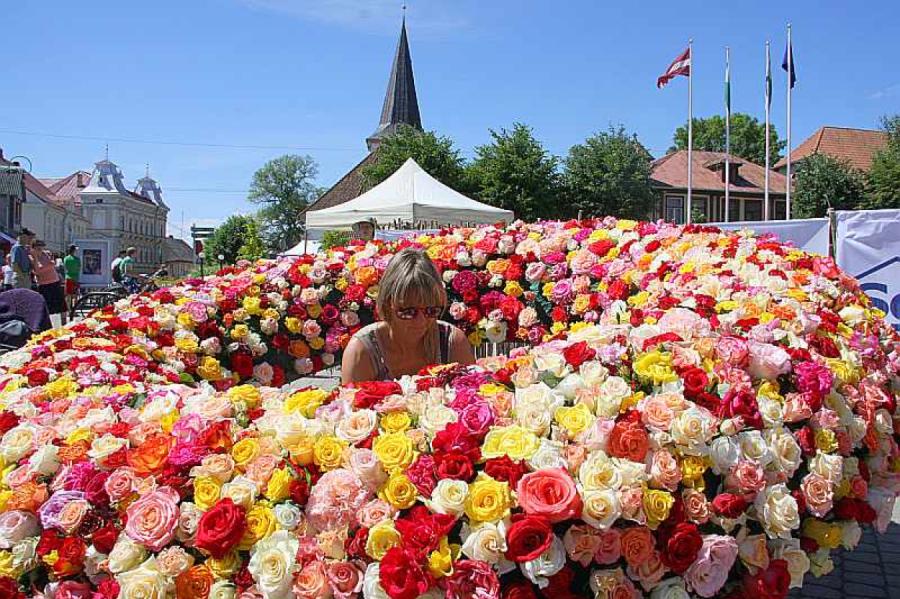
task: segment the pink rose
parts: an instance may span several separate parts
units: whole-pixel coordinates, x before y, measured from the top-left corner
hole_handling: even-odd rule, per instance
[[[717,357],[730,365],[739,367],[744,365],[749,354],[749,350],[745,341],[736,337],[722,337],[717,340],[715,349]]]
[[[295,577],[292,589],[293,595],[298,599],[328,599],[331,595],[331,591],[326,574],[326,568],[324,563],[320,561],[311,561]]]
[[[766,482],[764,472],[762,467],[757,463],[746,460],[742,460],[733,467],[726,478],[726,487],[732,490],[737,490],[743,493],[756,493],[766,486]]]
[[[38,536],[41,532],[39,523],[36,517],[29,512],[16,510],[0,513],[0,548],[5,549],[10,549],[17,543],[27,537]]]
[[[180,513],[178,505],[179,497],[177,492],[169,487],[160,487],[138,499],[127,508],[127,523],[124,531],[131,539],[153,551],[159,551],[169,543],[174,537]]]
[[[818,517],[823,517],[832,509],[834,496],[833,491],[832,484],[820,475],[813,473],[805,475],[801,483],[801,489],[809,512]]]
[[[681,469],[673,455],[669,452],[663,449],[654,453],[650,462],[650,470],[651,482],[657,487],[666,489],[673,491],[677,489],[678,485],[682,478]]]
[[[388,503],[380,499],[373,499],[361,507],[357,515],[360,526],[367,528],[371,528],[380,522],[387,520],[392,518],[396,510]]]
[[[617,562],[621,556],[621,534],[618,528],[610,528],[612,529],[598,531],[598,547],[594,556],[594,561],[601,565],[608,565]]]
[[[331,530],[345,526],[350,526],[356,524],[356,515],[359,509],[370,498],[371,493],[360,478],[352,471],[344,469],[338,469],[326,473],[322,476],[313,488],[307,504],[306,513],[310,524],[319,531]]]
[[[582,509],[582,501],[571,475],[565,470],[561,468],[547,468],[526,474],[519,482],[517,486],[518,505],[529,515],[542,516],[552,523],[578,517]]]
[[[685,489],[682,494],[685,517],[690,521],[697,524],[703,524],[707,522],[709,518],[709,503],[704,493],[693,489]]]
[[[688,585],[701,597],[712,597],[720,590],[727,580],[738,553],[738,545],[734,537],[721,535],[704,535],[703,544],[697,558],[684,574],[684,578]]]
[[[787,373],[791,371],[791,359],[789,354],[782,348],[774,345],[754,342],[749,342],[749,371],[752,376],[757,379],[764,379],[775,380],[779,376]]]
[[[362,589],[363,581],[363,572],[359,566],[353,563],[345,562],[333,562],[327,565],[326,574],[329,585],[334,595],[335,599],[354,599]]]
[[[583,567],[588,567],[601,547],[601,531],[585,524],[575,524],[568,529],[563,538],[563,542],[570,560],[579,562]]]
[[[639,582],[645,591],[649,591],[656,587],[664,575],[667,573],[668,569],[663,563],[659,551],[653,551],[648,558],[634,565],[629,565],[627,569],[628,576]]]

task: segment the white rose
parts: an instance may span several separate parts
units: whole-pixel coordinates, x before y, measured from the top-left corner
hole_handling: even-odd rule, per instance
[[[558,378],[562,378],[567,368],[567,364],[565,359],[561,352],[545,353],[541,353],[535,356],[535,367],[542,371],[548,372]]]
[[[610,489],[604,490],[594,490],[586,491],[582,494],[583,504],[582,519],[590,525],[600,529],[609,529],[621,515],[621,508],[618,496],[618,492]]]
[[[127,440],[108,434],[102,436],[94,439],[88,452],[88,456],[95,460],[100,460],[111,455],[123,447],[127,444]]]
[[[715,432],[714,424],[711,418],[696,407],[691,407],[679,413],[674,419],[670,427],[670,434],[676,443],[690,450],[699,450],[704,448],[706,442],[710,440]]]
[[[840,483],[843,469],[842,465],[843,459],[840,455],[833,455],[824,453],[820,451],[809,461],[809,471],[819,475],[836,485]]]
[[[523,573],[529,580],[540,588],[546,588],[549,584],[547,577],[552,576],[557,573],[564,567],[566,560],[566,554],[564,544],[558,537],[554,536],[551,546],[542,554],[536,559],[520,564],[520,568]]]
[[[842,532],[842,538],[841,543],[844,548],[848,550],[854,550],[861,540],[862,532],[860,525],[854,521],[841,521]]]
[[[116,579],[120,587],[119,597],[131,599],[166,599],[171,584],[170,579],[160,572],[157,567],[155,558],[151,557],[137,568],[117,575]]]
[[[721,436],[714,439],[709,446],[709,456],[712,462],[712,468],[713,472],[721,476],[729,472],[739,459],[740,447],[737,439],[733,437]]]
[[[462,553],[472,559],[486,562],[493,565],[506,562],[504,555],[507,550],[505,526],[502,521],[498,524],[490,523],[484,523],[473,529],[463,532],[464,540],[461,549]]]
[[[607,368],[600,362],[595,360],[591,360],[582,364],[579,370],[585,384],[590,386],[594,385],[601,384],[607,379],[609,372]]]
[[[30,512],[15,510],[0,514],[0,548],[5,549],[9,549],[15,544],[27,537],[31,537],[39,535],[41,531],[38,519]]]
[[[501,343],[506,340],[507,336],[508,324],[504,321],[499,321],[487,319],[483,319],[479,324],[483,327],[486,338],[493,343]]]
[[[347,441],[351,444],[355,444],[364,440],[368,437],[375,428],[377,424],[377,415],[374,410],[366,409],[357,410],[348,414],[338,422],[335,432],[336,436]]]
[[[465,509],[465,501],[468,494],[468,486],[465,481],[449,479],[442,479],[436,485],[431,495],[431,500],[426,503],[431,510],[437,513],[446,514],[458,517]]]
[[[764,467],[772,461],[772,457],[767,444],[760,431],[754,430],[739,433],[737,436],[742,456],[743,459],[758,463]]]
[[[34,536],[22,540],[15,544],[11,549],[13,569],[21,571],[28,571],[38,566],[38,558],[36,552],[36,548],[40,537]]]
[[[176,538],[181,542],[188,546],[192,546],[196,534],[199,521],[203,513],[196,505],[190,502],[184,502],[179,505],[179,517],[176,530]]]
[[[767,534],[772,538],[790,538],[792,530],[797,529],[800,524],[797,501],[791,496],[786,484],[778,484],[766,488],[757,494],[754,503],[758,520],[762,523]]]
[[[515,408],[516,420],[519,425],[538,436],[544,436],[549,432],[552,421],[552,412],[546,408],[543,404],[537,401],[533,401],[525,404],[517,404]]]
[[[219,580],[214,583],[211,588],[207,599],[234,599],[236,595],[236,586],[232,583],[223,580]]]
[[[622,474],[616,467],[610,458],[603,451],[596,451],[588,456],[586,460],[580,466],[578,474],[579,480],[584,490],[607,489],[619,489],[622,485]]]
[[[27,424],[21,424],[6,432],[0,440],[0,457],[8,464],[14,463],[29,453],[32,449],[36,431],[33,425]]]
[[[768,439],[773,457],[773,463],[787,474],[788,477],[792,477],[794,473],[800,465],[802,460],[802,451],[792,434],[783,429],[778,429],[773,431],[768,435]]]
[[[255,482],[243,476],[237,476],[231,481],[223,485],[221,489],[221,498],[230,498],[235,504],[243,506],[247,511],[252,507],[254,500],[258,493],[258,488]]]
[[[457,421],[458,415],[455,411],[448,407],[441,404],[427,404],[419,420],[419,427],[424,429],[431,438],[439,431],[443,430],[449,424]]]
[[[109,555],[108,562],[108,569],[114,574],[122,573],[136,567],[145,559],[147,552],[142,545],[134,542],[126,535],[120,535]]]
[[[567,464],[565,459],[562,454],[563,450],[563,443],[545,438],[541,438],[539,448],[527,462],[530,467],[534,470],[546,468],[566,468]]]
[[[690,599],[690,594],[686,591],[684,580],[679,577],[663,579],[650,593],[650,599]]]
[[[585,386],[585,380],[580,374],[576,373],[569,374],[555,387],[555,391],[563,395],[566,399],[571,400],[575,398],[577,391]]]
[[[276,521],[280,527],[286,530],[292,530],[298,526],[302,520],[303,513],[301,509],[295,505],[290,503],[280,503],[274,507],[274,514]]]
[[[290,596],[294,565],[297,551],[299,547],[299,541],[287,531],[280,530],[257,543],[252,549],[248,569],[256,583],[257,587],[267,599],[285,599]]]
[[[786,561],[791,580],[790,588],[799,588],[802,586],[804,577],[810,568],[810,560],[806,552],[801,548],[799,539],[792,538],[787,540],[783,539],[772,540],[769,544],[771,555],[773,559],[782,559]]]
[[[364,599],[390,599],[390,597],[380,584],[380,565],[377,561],[368,565],[365,572],[363,582],[363,595]]]
[[[29,457],[29,466],[32,471],[48,476],[56,472],[59,466],[59,462],[57,457],[59,448],[51,444],[47,444],[42,446],[34,453]]]
[[[834,563],[827,548],[820,548],[819,550],[809,555],[810,567],[810,572],[816,577],[824,576],[830,573],[834,570]]]

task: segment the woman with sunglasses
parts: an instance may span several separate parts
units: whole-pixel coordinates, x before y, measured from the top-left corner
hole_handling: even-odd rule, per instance
[[[378,313],[382,320],[365,327],[353,336],[343,354],[341,376],[342,384],[364,381],[392,379],[419,372],[423,367],[434,364],[459,363],[465,365],[474,363],[474,357],[470,343],[460,329],[438,319],[446,307],[447,299],[445,288],[440,276],[431,260],[422,250],[406,248],[396,254],[389,263],[381,279],[376,304]]]

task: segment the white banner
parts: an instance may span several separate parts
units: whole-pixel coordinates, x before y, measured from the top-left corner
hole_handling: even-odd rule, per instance
[[[858,279],[862,288],[873,301],[874,305],[887,314],[887,320],[900,331],[900,210],[875,210],[871,211],[836,211],[836,261],[841,268]]]
[[[402,239],[409,238],[413,239],[422,235],[430,235],[439,232],[439,229],[406,230],[384,230],[377,230],[374,237],[378,240],[389,241],[396,241]]]
[[[773,233],[783,242],[791,241],[797,247],[805,251],[826,256],[829,256],[829,220],[825,218],[814,218],[810,219],[765,221],[752,221],[721,223],[709,223],[724,230],[739,230],[748,229],[753,231],[757,234]]]

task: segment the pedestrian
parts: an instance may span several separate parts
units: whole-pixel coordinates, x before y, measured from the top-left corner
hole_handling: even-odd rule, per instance
[[[32,253],[35,277],[37,284],[37,290],[45,300],[50,315],[60,314],[61,324],[66,324],[66,308],[63,287],[53,257],[46,249],[46,243],[42,240],[34,240]]]
[[[68,309],[70,310],[76,301],[80,290],[80,275],[82,271],[82,266],[81,261],[77,254],[78,248],[75,244],[68,245],[66,256],[62,259],[65,273],[65,296]]]
[[[111,272],[112,280],[117,283],[122,283],[122,278],[121,263],[126,255],[126,250],[120,250],[116,258],[112,261],[111,266]]]
[[[14,281],[14,271],[11,265],[11,254],[7,253],[4,257],[2,268],[2,290],[5,291],[12,289]]]
[[[141,289],[137,279],[134,275],[134,270],[136,247],[127,247],[126,254],[119,264],[119,269],[121,272],[122,283],[130,293],[137,293]]]
[[[19,234],[17,241],[12,247],[10,252],[11,256],[10,265],[13,270],[12,286],[15,288],[26,289],[30,289],[34,286],[33,268],[31,258],[31,244],[34,239],[34,233],[26,228],[22,228]]]

